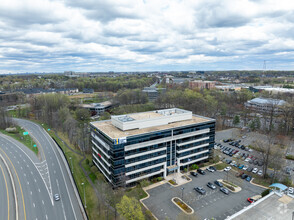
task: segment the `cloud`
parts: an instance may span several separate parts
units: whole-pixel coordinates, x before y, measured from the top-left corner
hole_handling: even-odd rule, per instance
[[[252,69],[261,69],[263,65],[263,60],[268,60],[267,66],[276,69],[282,68],[293,69],[294,49],[294,2],[286,0],[263,0],[257,1],[241,0],[237,1],[233,0],[201,0],[197,1],[191,0],[150,0],[146,1],[134,0],[117,1],[87,0],[82,1],[74,0],[10,0],[0,2],[0,73],[13,72],[56,72],[68,70],[83,71],[136,71],[141,70],[236,69],[245,68]]]

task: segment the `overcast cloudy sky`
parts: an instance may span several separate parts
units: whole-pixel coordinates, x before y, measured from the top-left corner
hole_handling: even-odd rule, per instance
[[[163,70],[216,70],[239,69],[262,69],[264,60],[268,69],[294,69],[294,1],[289,0],[173,0],[38,0],[0,0],[0,73],[17,72],[62,72],[67,70],[80,71],[132,71]]]

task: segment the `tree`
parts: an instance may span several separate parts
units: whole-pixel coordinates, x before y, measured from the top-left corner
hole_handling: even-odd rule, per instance
[[[233,120],[233,124],[236,125],[240,124],[240,116],[239,115],[235,115]]]
[[[144,216],[139,202],[134,198],[133,197],[129,198],[128,196],[124,195],[119,203],[116,205],[118,213],[120,213],[120,215],[124,217],[128,220],[144,220]]]

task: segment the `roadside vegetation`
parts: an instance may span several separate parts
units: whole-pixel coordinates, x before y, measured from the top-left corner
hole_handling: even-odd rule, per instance
[[[14,126],[11,128],[15,128],[15,131],[13,131],[9,132],[3,129],[0,129],[0,132],[6,135],[11,137],[20,142],[26,146],[31,150],[37,155],[38,155],[38,148],[36,144],[30,135],[23,135],[24,132],[26,132],[25,130],[18,126]],[[35,146],[37,147],[34,147]]]

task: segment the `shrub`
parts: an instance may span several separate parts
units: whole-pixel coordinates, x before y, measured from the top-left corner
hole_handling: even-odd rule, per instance
[[[90,162],[88,158],[85,160],[85,161],[87,165],[89,165],[89,161]]]
[[[171,180],[167,181],[173,185],[177,185],[177,183],[173,180]]]
[[[191,166],[192,171],[193,170],[199,169],[198,165],[194,164]]]
[[[90,168],[91,172],[95,174],[98,170],[99,169],[95,166],[93,166]]]
[[[182,201],[177,198],[174,198],[174,202],[184,210],[188,213],[191,213],[192,211],[190,207],[189,207]]]
[[[294,155],[288,155],[287,154],[286,159],[293,160],[294,160]]]
[[[187,168],[184,168],[184,172],[186,173],[187,172]]]
[[[285,177],[282,182],[284,185],[291,186],[292,185],[292,181],[289,177]]]
[[[157,177],[157,180],[158,182],[163,180],[163,178],[161,177]]]
[[[87,164],[91,167],[94,165],[93,162],[94,161],[89,161],[89,164]]]
[[[270,190],[271,189],[268,189],[264,190],[261,194],[262,198],[263,197],[269,194]]]

